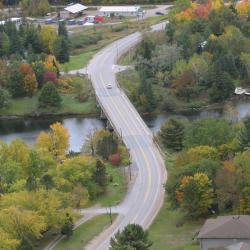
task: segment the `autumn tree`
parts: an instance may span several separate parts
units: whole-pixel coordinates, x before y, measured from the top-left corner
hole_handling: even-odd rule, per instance
[[[189,216],[193,217],[197,217],[202,216],[207,214],[213,202],[213,195],[214,197],[213,191],[212,184],[207,175],[203,173],[197,173],[192,176],[184,176],[181,180],[179,188],[176,191],[176,197],[181,207]]]
[[[141,250],[145,250],[149,249],[153,245],[152,241],[148,239],[148,232],[143,230],[143,229],[140,225],[134,224],[129,224],[124,228],[122,232],[118,231],[112,239],[111,237],[111,243],[110,241],[111,248],[109,249],[113,250],[128,249]]]
[[[233,162],[228,161],[224,161],[224,166],[217,171],[215,181],[217,189],[216,188],[217,200],[220,211],[222,211],[236,209],[239,203],[240,190],[239,189],[239,177],[236,168],[233,163]]]
[[[183,121],[178,120],[175,118],[170,118],[166,123],[161,126],[160,135],[160,137],[164,146],[169,149],[174,151],[178,151],[182,150],[183,146],[184,134],[184,128],[185,128],[182,122]]]
[[[42,107],[58,107],[60,106],[62,101],[61,97],[58,92],[56,87],[55,87],[53,83],[46,83],[43,87],[39,96],[38,102],[39,100],[39,106]]]
[[[43,150],[48,151],[54,158],[59,160],[65,158],[66,155],[69,147],[69,134],[67,129],[63,127],[62,123],[56,122],[50,126],[50,128],[49,132],[41,132],[38,137],[37,140],[37,146]]]
[[[36,78],[36,75],[33,73],[29,74],[27,74],[24,78],[24,88],[28,96],[32,97],[35,92],[36,92],[38,85]]]

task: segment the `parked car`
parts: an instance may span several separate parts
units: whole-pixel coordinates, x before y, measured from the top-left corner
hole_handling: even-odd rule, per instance
[[[164,13],[158,11],[154,14],[159,15],[164,15]]]
[[[69,20],[67,21],[67,25],[75,25],[76,24],[76,20],[74,19]]]
[[[48,24],[46,25],[52,24],[56,22],[54,19],[50,18],[45,20],[45,24]]]
[[[84,21],[82,20],[77,20],[77,24],[79,25],[83,25],[84,23]]]

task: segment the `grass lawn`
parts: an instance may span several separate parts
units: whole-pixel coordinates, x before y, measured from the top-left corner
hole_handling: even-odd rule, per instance
[[[197,221],[183,221],[183,215],[180,211],[176,210],[172,210],[168,207],[168,203],[165,203],[163,207],[157,216],[155,220],[149,229],[149,236],[153,243],[152,250],[199,250],[199,245],[192,245],[192,239],[196,233],[200,228],[204,221],[201,220]],[[177,227],[176,225],[180,224],[181,221],[185,222],[184,225]]]
[[[65,72],[79,69],[84,68],[92,57],[96,53],[105,46],[116,40],[121,38],[135,31],[144,29],[149,26],[156,23],[166,19],[166,16],[162,17],[157,16],[155,17],[151,17],[138,22],[133,21],[125,19],[121,24],[111,25],[113,24],[102,26],[102,25],[90,27],[78,27],[72,30],[74,33],[70,38],[71,43],[72,47],[71,54],[69,62],[61,65],[61,70]]]
[[[96,50],[92,50],[76,55],[74,55],[70,56],[70,61],[67,63],[61,65],[61,69],[63,72],[67,72],[71,70],[75,70],[80,69],[85,67],[89,61],[97,51]]]
[[[74,232],[70,239],[64,239],[53,249],[58,250],[83,250],[84,246],[86,246],[88,242],[92,239],[97,235],[103,231],[106,227],[110,225],[110,219],[108,215],[100,215],[88,221],[77,228]],[[115,219],[116,215],[112,215],[113,219]]]
[[[91,114],[98,113],[98,108],[97,108],[95,99],[93,95],[90,95],[86,101],[82,102],[76,99],[76,93],[61,93],[62,102],[61,107],[57,108],[53,108],[39,109],[38,106],[38,99],[40,91],[39,91],[31,98],[28,97],[12,99],[9,107],[2,109],[0,112],[1,115],[22,115],[57,114]],[[72,79],[74,83],[82,84],[82,91],[87,93],[88,95],[91,88],[88,82],[82,78],[76,77]]]
[[[127,185],[126,178],[124,174],[123,169],[118,167],[114,167],[110,165],[107,165],[107,169],[106,170],[108,175],[113,177],[112,178],[112,182],[108,181],[107,189],[105,194],[92,201],[90,205],[92,205],[96,203],[98,203],[103,206],[106,206],[115,205],[121,202],[125,195],[127,191]]]

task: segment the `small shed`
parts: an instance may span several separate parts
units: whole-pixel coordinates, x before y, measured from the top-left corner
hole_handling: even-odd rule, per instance
[[[64,8],[64,10],[60,11],[60,18],[64,19],[73,18],[77,16],[83,14],[81,13],[89,7],[87,7],[81,4],[77,3],[78,4],[71,4]]]
[[[236,215],[232,216],[220,216],[215,219],[208,219],[203,226],[200,231],[198,237],[200,241],[200,250],[206,250],[216,248],[223,248],[227,249],[228,246],[239,243],[250,244],[250,216],[246,215]]]
[[[103,16],[136,16],[134,17],[139,16],[143,13],[141,12],[143,12],[141,7],[139,6],[104,6],[99,9],[100,14]]]

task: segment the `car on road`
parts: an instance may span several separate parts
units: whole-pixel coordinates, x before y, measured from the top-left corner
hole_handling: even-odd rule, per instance
[[[165,14],[159,11],[158,11],[154,14],[159,15],[163,15]]]
[[[112,89],[112,85],[111,84],[107,84],[106,87],[108,89]]]

